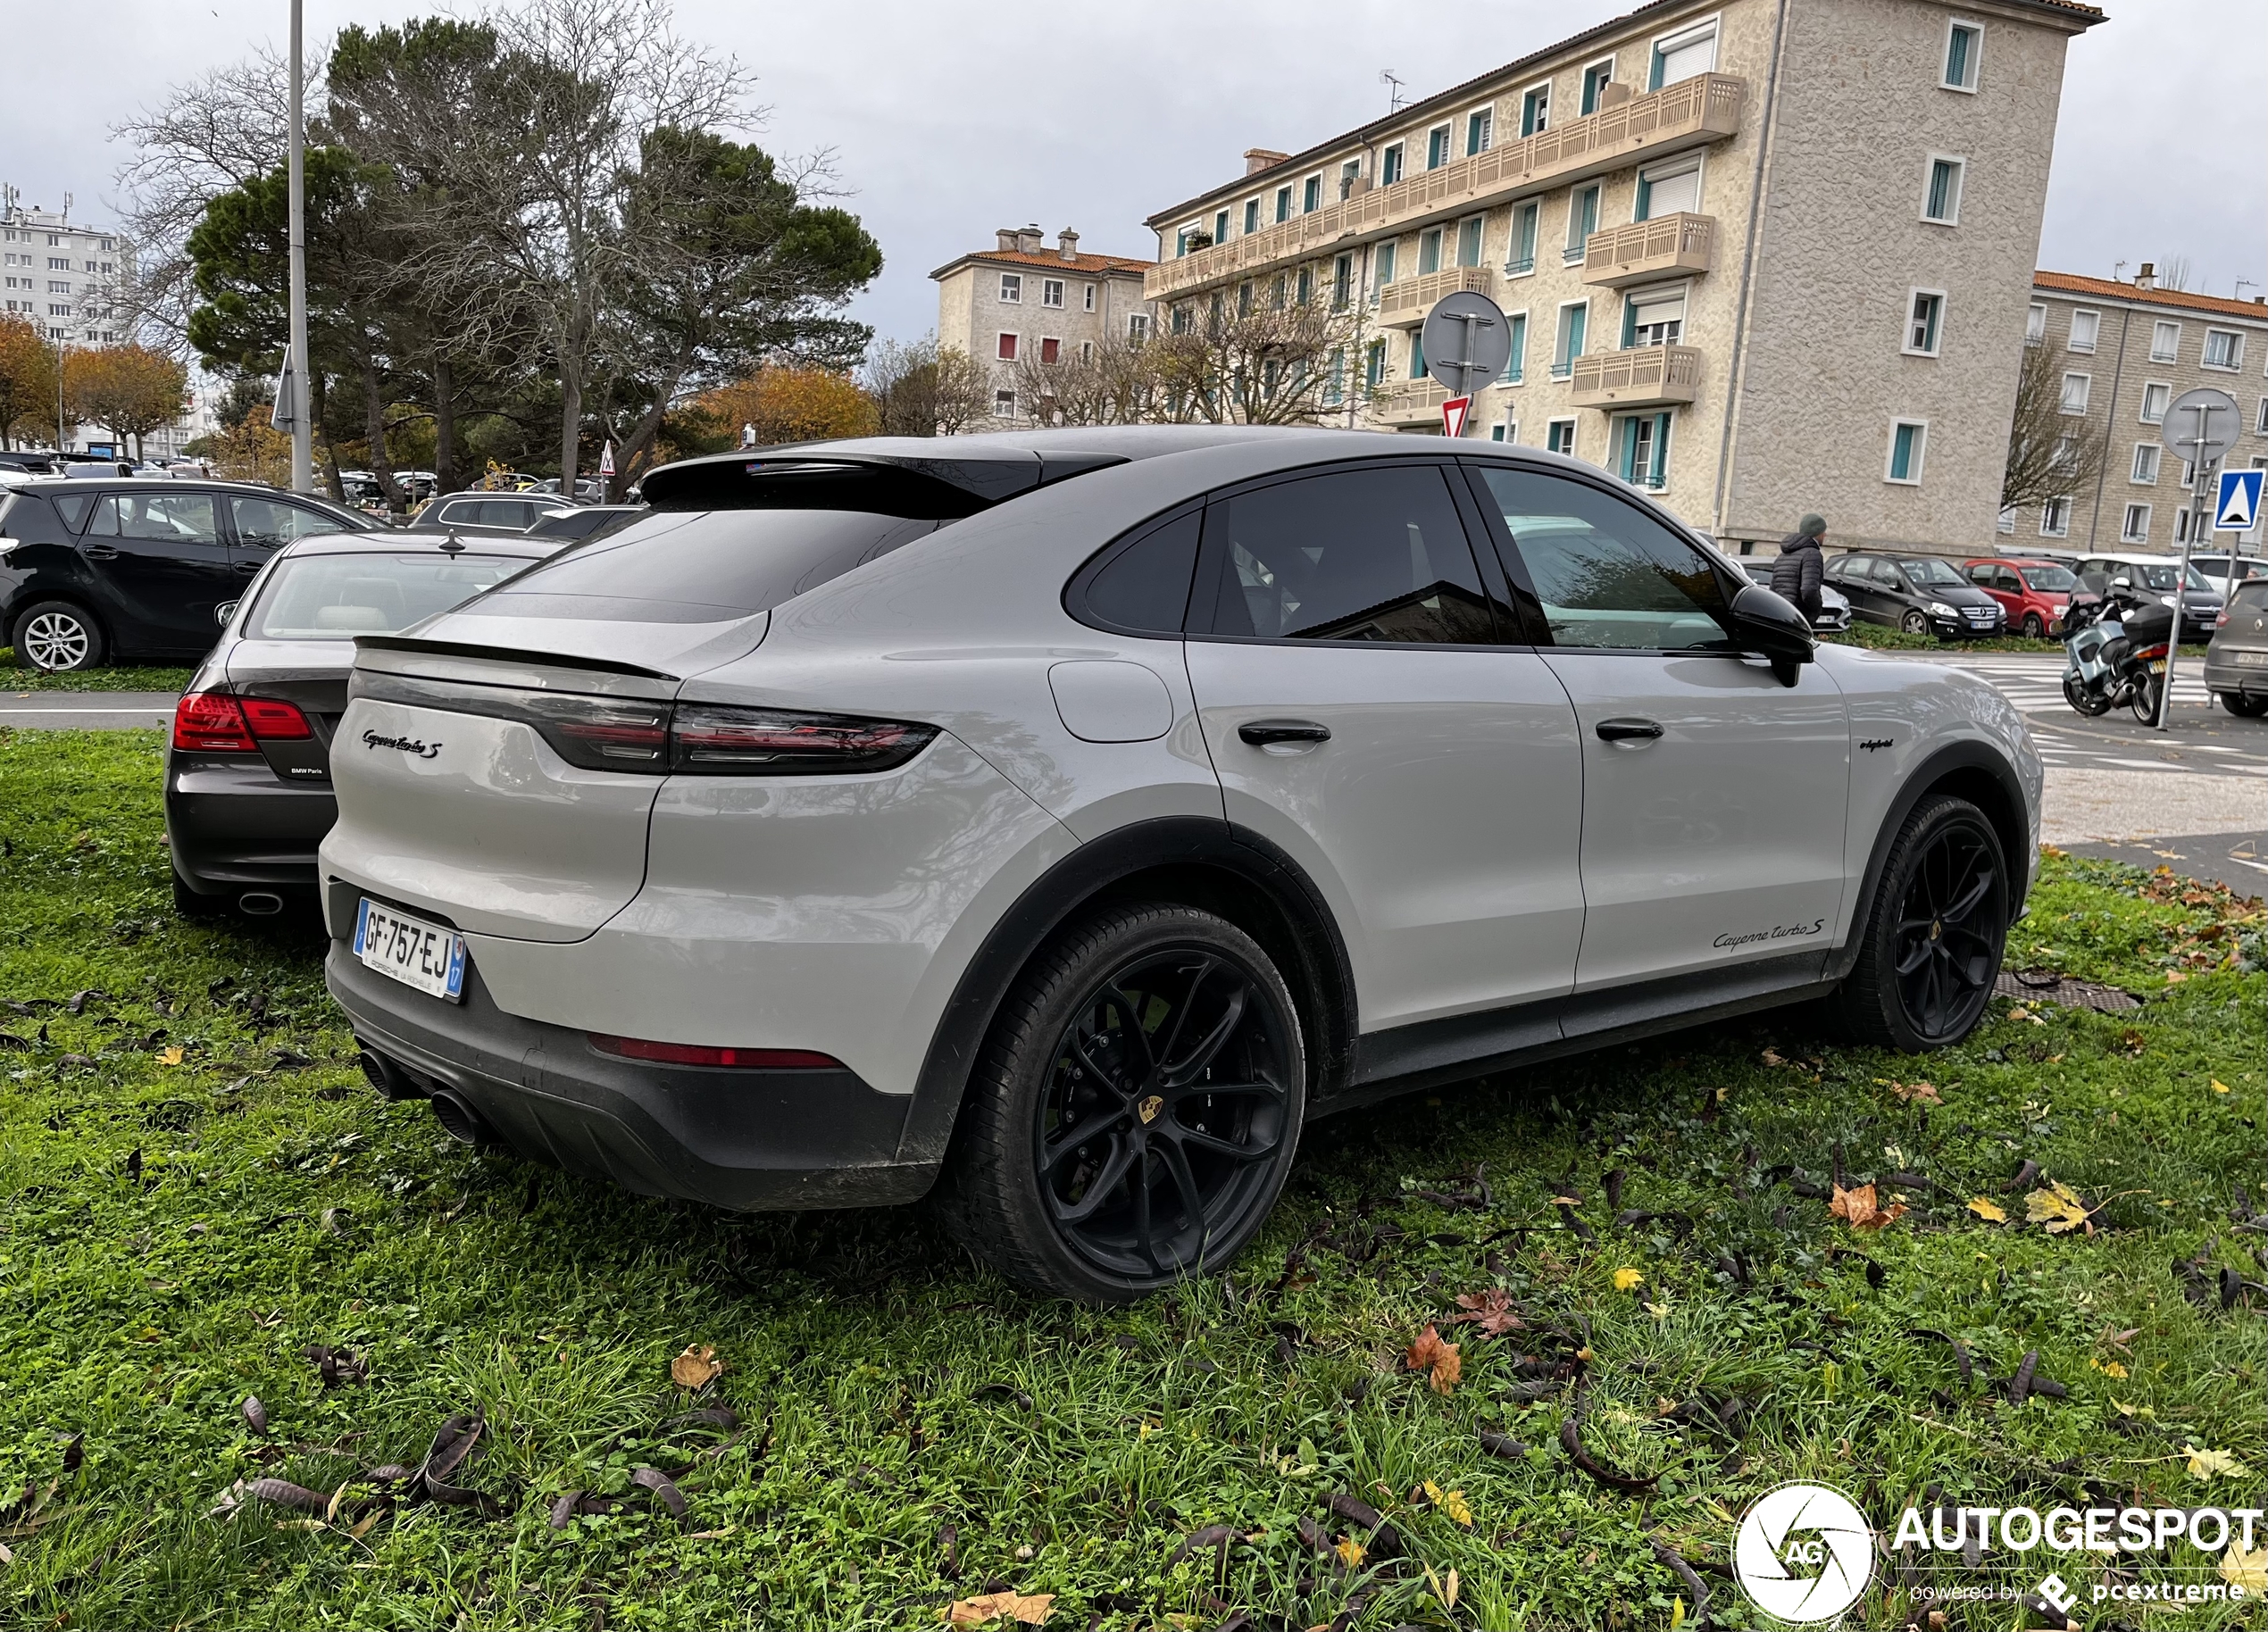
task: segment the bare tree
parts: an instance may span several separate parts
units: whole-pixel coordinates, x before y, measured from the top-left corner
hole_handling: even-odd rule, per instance
[[[2105,430],[2084,416],[2062,412],[2062,374],[2053,354],[2042,344],[2024,347],[2004,472],[2001,505],[2004,510],[2042,504],[2052,498],[2069,495],[2096,482],[2103,470],[2107,448]]]
[[[1155,354],[1126,338],[1113,338],[1049,363],[1029,358],[1019,362],[1013,378],[1020,402],[1030,404],[1032,417],[1044,422],[1081,426],[1146,423],[1162,418],[1163,395]]]
[[[991,413],[995,387],[989,370],[957,348],[940,347],[933,333],[913,343],[879,340],[869,351],[862,384],[876,404],[880,435],[926,437],[959,435]]]
[[[1353,366],[1357,314],[1319,299],[1287,300],[1280,293],[1273,298],[1218,302],[1177,332],[1168,331],[1146,342],[1139,353],[1152,375],[1158,407],[1151,417],[1222,423],[1315,425],[1338,412]]]

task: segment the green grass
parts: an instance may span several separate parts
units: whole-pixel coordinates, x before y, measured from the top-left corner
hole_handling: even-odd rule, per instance
[[[54,1491],[0,1514],[0,1626],[256,1628],[935,1628],[946,1602],[998,1582],[1059,1596],[1050,1627],[1209,1628],[1243,1609],[1265,1626],[1353,1625],[1663,1628],[1682,1589],[1649,1538],[1705,1567],[1727,1558],[1730,1513],[1781,1479],[1819,1476],[1859,1495],[1880,1523],[1929,1486],[1989,1505],[2131,1489],[2154,1504],[2261,1503],[2268,1406],[2260,1313],[2193,1305],[2168,1267],[2180,1258],[2261,1278],[2260,1234],[2230,1229],[2233,1187],[2264,1179],[2263,921],[2256,910],[2118,867],[2053,858],[2010,957],[2140,993],[2139,1012],[1996,1012],[1964,1046],[1923,1062],[1828,1046],[1796,1015],[1766,1015],[1318,1124],[1271,1228],[1230,1278],[1107,1314],[1030,1301],[949,1250],[917,1210],[746,1219],[664,1203],[449,1143],[422,1106],[380,1104],[363,1087],[307,934],[191,926],[169,911],[154,734],[0,734],[0,1491]],[[418,1461],[444,1417],[479,1408],[488,1436],[456,1476],[496,1507],[371,1503],[367,1469]],[[1522,1402],[1516,1361],[1588,1348],[1589,1453],[1661,1482],[1642,1500],[1594,1484],[1557,1447],[1569,1393]],[[1402,1349],[1462,1293],[1506,1292],[1531,1328],[1490,1341],[1461,1326],[1463,1379],[1445,1396],[1402,1368]],[[1917,1169],[1942,1187],[1880,1233],[1859,1236],[1789,1184]],[[1355,1492],[1388,1512],[1406,1554],[1342,1576],[1305,1556],[1298,1520],[1347,1533],[1323,1499]],[[2048,1235],[2002,1187],[2026,1158],[2101,1204],[2093,1235]],[[1950,1349],[1914,1328],[1958,1336],[1996,1378],[2030,1352],[2070,1394],[2012,1407],[1962,1383]],[[740,1433],[668,1421],[696,1403],[665,1370],[688,1344],[714,1345]],[[331,1525],[256,1500],[212,1517],[231,1484],[265,1476],[346,1495]],[[1738,1394],[1753,1407],[1737,1437],[1661,1419],[1705,1394]],[[628,1482],[640,1464],[672,1470],[690,1507],[682,1528]],[[303,1348],[343,1345],[369,1363],[368,1380],[325,1389]],[[546,1513],[567,1489],[638,1498],[552,1530]],[[2234,1452],[2250,1472],[2198,1483],[2183,1445]],[[1720,1625],[1758,1624],[1730,1581],[1710,1575]],[[1472,1528],[1412,1497],[1428,1479],[1471,1505]],[[1234,1546],[1172,1561],[1184,1536],[1231,1525]],[[1604,1187],[1620,1171],[1622,1207],[1681,1216],[1617,1228]],[[1509,1461],[1482,1453],[1484,1423],[1538,1448]],[[1925,1075],[1944,1103],[1903,1103],[1889,1085]],[[2185,1628],[2244,1624],[2230,1608],[2184,1614]],[[1594,1241],[1572,1231],[1553,1196],[1573,1193]],[[1990,1225],[1963,1205],[1982,1194],[2012,1215]],[[266,1403],[267,1436],[238,1414],[247,1394]],[[1899,1624],[1879,1592],[1863,1619]]]
[[[1847,630],[1823,637],[1829,642],[1883,650],[1945,650],[1956,649],[1995,652],[2063,653],[2062,642],[2050,639],[2034,640],[2017,634],[1983,638],[1941,639],[1932,634],[1909,634],[1900,629],[1855,620]]]
[[[0,647],[0,694],[39,690],[79,691],[162,691],[178,693],[185,688],[195,671],[193,666],[166,667],[115,666],[53,674],[19,664],[12,649]]]

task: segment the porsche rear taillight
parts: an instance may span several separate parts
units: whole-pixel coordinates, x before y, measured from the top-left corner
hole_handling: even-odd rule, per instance
[[[676,706],[671,726],[671,763],[678,771],[696,774],[822,774],[887,770],[907,762],[936,736],[935,728],[897,721],[715,705],[682,704]]]

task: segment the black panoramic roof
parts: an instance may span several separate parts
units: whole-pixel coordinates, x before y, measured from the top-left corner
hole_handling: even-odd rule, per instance
[[[1064,479],[1138,460],[1233,443],[1295,438],[1311,433],[1278,427],[1147,426],[991,433],[946,438],[870,437],[747,449],[664,465],[645,476],[639,487],[650,508],[664,511],[791,508],[837,509],[939,520],[959,519]]]

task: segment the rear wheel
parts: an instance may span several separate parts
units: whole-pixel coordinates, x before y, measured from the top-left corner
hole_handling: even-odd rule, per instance
[[[1996,830],[1979,807],[1955,795],[1927,796],[1907,819],[1890,847],[1863,937],[1859,959],[1835,999],[1844,1026],[1858,1041],[1911,1053],[1955,1045],[1972,1030],[1985,1012],[2001,965],[2012,899],[2007,864]]]
[[[63,600],[35,603],[18,616],[10,636],[18,662],[45,672],[70,672],[97,667],[104,659],[105,645],[99,625],[82,608]]]
[[[1900,621],[1900,627],[1903,632],[1912,635],[1921,635],[1929,633],[1929,625],[1927,616],[1919,609],[1911,609],[1905,613]]]
[[[2241,718],[2257,718],[2268,713],[2268,695],[2255,696],[2237,693],[2221,693],[2219,698],[2224,707],[2232,714]]]
[[[1111,909],[1088,920],[1034,960],[1005,1002],[970,1084],[940,1193],[947,1225],[963,1244],[1025,1287],[1090,1303],[1123,1303],[1192,1275],[1222,1269],[1251,1242],[1270,1212],[1289,1170],[1305,1107],[1305,1062],[1295,1002],[1280,974],[1258,944],[1222,918],[1188,907],[1158,905]]]
[[[2133,717],[2142,725],[2154,726],[2157,719],[2160,698],[2164,682],[2160,676],[2146,672],[2137,677],[2129,695],[2129,703]]]

